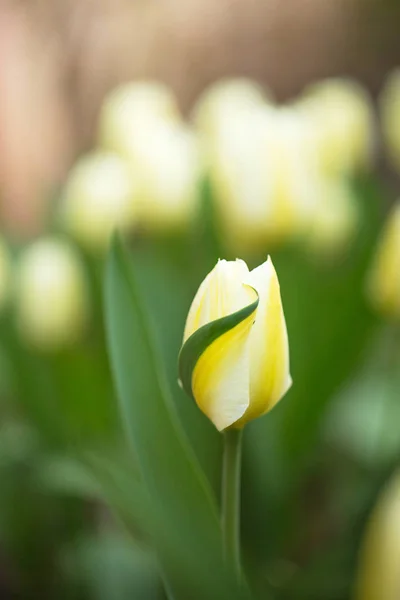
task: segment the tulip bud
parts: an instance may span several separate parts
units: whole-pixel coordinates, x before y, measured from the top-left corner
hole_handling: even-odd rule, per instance
[[[356,600],[398,600],[400,587],[400,473],[397,472],[383,491],[373,511],[368,523],[366,533],[361,548],[354,596]]]
[[[395,69],[388,78],[380,97],[380,110],[383,136],[386,146],[389,158],[395,168],[400,172],[400,69]]]
[[[367,169],[371,164],[373,153],[373,142],[374,134],[373,111],[371,101],[364,90],[356,82],[343,79],[330,79],[310,87],[305,93],[298,105],[309,121],[309,125],[313,133],[322,175],[333,177],[350,174],[356,171]]]
[[[251,111],[258,107],[262,106],[266,100],[266,94],[261,86],[250,80],[243,78],[235,79],[224,79],[212,85],[202,94],[197,102],[193,112],[193,119],[195,124],[199,131],[209,137],[213,135],[215,129],[222,120],[231,121],[239,110],[247,110]]]
[[[227,245],[244,252],[253,252],[287,240],[300,232],[309,218],[309,190],[314,171],[311,147],[307,139],[307,132],[299,114],[289,109],[270,109],[266,108],[240,115],[222,128],[210,147],[210,175],[222,229]]]
[[[357,233],[359,222],[359,211],[356,200],[348,184],[341,180],[322,180],[316,183],[313,192],[315,199],[311,222],[306,237],[306,241],[311,252],[320,258],[327,259],[334,258],[346,252]]]
[[[117,227],[128,229],[133,227],[136,223],[138,185],[129,166],[123,159],[116,155],[107,153],[94,152],[79,160],[71,172],[65,188],[61,210],[61,219],[65,228],[86,247],[94,251],[101,251],[106,249],[112,231]]]
[[[17,273],[16,312],[18,326],[22,337],[28,342],[39,349],[46,350],[56,349],[76,342],[82,334],[88,322],[88,299],[83,270],[79,257],[71,246],[56,238],[47,238],[35,242],[22,255]]]
[[[367,291],[370,301],[377,311],[389,317],[400,318],[400,202],[393,209],[388,219],[379,242],[376,255],[371,269],[367,283]]]
[[[139,218],[144,227],[151,231],[166,231],[175,230],[186,226],[195,216],[199,203],[199,186],[202,173],[202,163],[197,139],[190,129],[180,124],[164,124],[150,125],[138,132],[130,147],[129,159],[133,169],[140,173],[142,189],[139,209]]]
[[[195,400],[199,407],[220,431],[231,427],[241,428],[249,421],[266,413],[278,402],[290,387],[288,338],[280,294],[279,282],[270,257],[265,263],[250,272],[245,262],[241,260],[231,261],[220,260],[201,285],[193,301],[187,319],[179,362],[181,385]]]
[[[178,122],[180,118],[177,102],[169,88],[160,83],[148,81],[134,82],[122,85],[111,92],[104,101],[99,118],[99,142],[101,146],[109,150],[124,154],[130,151],[131,141],[142,127],[146,128],[147,124],[154,121],[165,122]]]

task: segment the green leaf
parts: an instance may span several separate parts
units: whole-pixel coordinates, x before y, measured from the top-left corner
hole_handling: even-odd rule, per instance
[[[157,357],[146,314],[142,305],[134,274],[127,252],[118,237],[114,237],[107,264],[105,289],[106,323],[111,363],[118,395],[123,423],[129,439],[134,449],[142,476],[149,493],[154,514],[152,535],[167,585],[176,600],[193,600],[242,598],[245,593],[235,589],[232,578],[227,573],[222,559],[220,527],[215,499],[207,482],[179,426],[173,406],[165,385],[165,378]]]
[[[257,308],[259,300],[257,299],[255,302],[234,313],[211,322],[198,329],[187,340],[181,350],[179,357],[179,369],[180,379],[183,387],[188,394],[193,397],[192,388],[192,377],[193,371],[200,357],[211,344],[222,335],[237,326],[253,313]]]

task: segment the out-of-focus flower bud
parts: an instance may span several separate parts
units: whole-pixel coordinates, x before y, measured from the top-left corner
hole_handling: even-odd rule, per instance
[[[307,232],[306,241],[312,254],[323,260],[336,258],[346,252],[357,234],[359,222],[359,210],[356,199],[351,189],[347,183],[341,180],[328,180],[317,181],[313,192],[315,201],[310,226]]]
[[[196,214],[199,204],[199,186],[203,168],[200,151],[197,138],[191,130],[182,124],[153,124],[139,131],[132,142],[129,154],[129,160],[134,170],[140,174],[142,187],[141,192],[139,210],[140,223],[149,231],[169,231],[185,227]]]
[[[4,307],[10,298],[11,294],[12,286],[12,273],[11,258],[9,250],[4,239],[0,239],[0,312]]]
[[[374,261],[369,276],[367,283],[367,291],[370,301],[377,311],[389,317],[400,318],[400,203],[397,203],[390,214],[381,236]]]
[[[250,272],[243,260],[229,261],[221,260],[202,283],[194,299],[187,318],[182,349],[180,355],[180,380],[183,387],[195,400],[199,407],[220,431],[230,427],[241,428],[249,421],[270,411],[292,385],[289,369],[289,347],[285,319],[282,306],[278,279],[270,257],[266,262]]]
[[[230,123],[234,119],[239,111],[251,111],[258,107],[262,106],[266,101],[267,96],[261,86],[250,80],[243,78],[237,78],[235,79],[224,79],[210,86],[200,97],[195,106],[193,113],[193,120],[198,131],[210,138],[222,122]]]
[[[382,130],[387,152],[391,162],[396,169],[400,172],[400,69],[397,69],[390,74],[387,80],[380,97],[380,109]]]
[[[54,350],[75,343],[84,332],[88,319],[88,300],[86,284],[83,270],[79,257],[71,246],[58,238],[46,238],[32,244],[21,257],[17,272],[16,287],[16,317],[21,337],[33,346],[41,350]]]
[[[240,251],[250,252],[283,242],[299,233],[309,217],[309,188],[313,175],[312,156],[306,130],[299,114],[289,109],[263,108],[244,114],[222,127],[210,146],[210,174],[222,228],[227,244]]]
[[[149,81],[140,81],[122,85],[111,92],[104,101],[99,120],[99,142],[101,147],[122,154],[129,153],[132,141],[140,130],[146,131],[148,123],[156,122],[177,122],[181,119],[176,100],[171,90],[163,84]]]
[[[400,580],[400,472],[397,472],[383,491],[373,512],[368,523],[359,558],[359,563],[354,596],[355,600],[399,600]]]
[[[139,191],[139,186],[134,174],[128,163],[118,156],[110,153],[94,152],[80,159],[71,172],[64,191],[60,216],[63,226],[80,242],[90,250],[99,251],[106,249],[112,231],[117,227],[131,229],[137,222],[137,206]]]
[[[329,79],[308,88],[302,98],[297,104],[309,121],[309,125],[313,133],[322,175],[335,177],[365,170],[370,166],[372,160],[374,147],[374,121],[371,101],[366,92],[359,84],[353,81],[344,79]]]

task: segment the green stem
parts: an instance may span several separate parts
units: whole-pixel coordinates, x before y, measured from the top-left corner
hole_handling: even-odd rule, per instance
[[[231,429],[224,432],[224,450],[223,465],[222,488],[222,529],[226,564],[234,571],[239,582],[241,575],[240,538],[240,511],[241,481],[241,463],[242,429]]]

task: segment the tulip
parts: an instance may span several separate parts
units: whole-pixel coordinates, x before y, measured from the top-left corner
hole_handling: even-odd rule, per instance
[[[191,305],[186,324],[180,358],[180,378],[182,386],[194,399],[199,407],[220,431],[230,428],[241,428],[249,421],[269,412],[290,387],[288,338],[281,300],[279,282],[270,257],[265,263],[249,272],[246,262],[240,260],[232,261],[220,260],[201,285]]]
[[[99,252],[106,249],[112,232],[117,226],[129,230],[137,224],[137,197],[139,193],[139,185],[129,165],[120,157],[111,153],[93,152],[79,160],[70,173],[63,195],[60,218],[65,229],[87,248],[95,252]]]
[[[336,258],[346,252],[357,234],[360,217],[356,199],[348,183],[338,179],[330,180],[322,179],[316,182],[313,190],[314,198],[312,217],[305,238],[309,249],[315,256],[324,259]]]
[[[385,142],[389,158],[395,168],[400,172],[400,69],[396,69],[390,75],[380,96],[380,108],[383,137]]]
[[[222,124],[219,131],[211,142],[209,150],[210,176],[221,227],[227,245],[239,251],[252,253],[283,242],[301,232],[310,217],[310,188],[314,178],[315,160],[305,124],[300,113],[288,108],[278,109],[264,107],[245,113],[237,114],[236,119]]]
[[[400,318],[400,203],[396,203],[384,227],[381,237],[369,276],[367,283],[367,293],[372,304],[377,311],[388,317],[396,318]]]
[[[381,495],[376,506],[373,511],[368,523],[366,533],[361,548],[354,596],[356,600],[398,600],[400,587],[400,474],[398,471],[392,478]]]
[[[138,130],[146,129],[148,123],[157,122],[177,122],[181,119],[175,97],[169,88],[160,83],[149,81],[140,81],[124,84],[110,92],[104,101],[99,118],[99,143],[101,147],[122,154],[129,153],[131,142],[135,137]]]
[[[252,81],[245,78],[234,78],[232,79],[224,79],[208,87],[198,100],[193,111],[193,120],[198,130],[209,137],[211,137],[219,123],[223,120],[229,123],[235,116],[238,110],[251,111],[261,106],[266,102],[268,95],[261,86]]]
[[[192,130],[182,124],[149,123],[147,127],[138,131],[130,146],[128,157],[130,165],[134,171],[140,174],[141,180],[141,191],[140,204],[138,208],[141,223],[147,231],[157,232],[173,231],[186,227],[196,215],[199,205],[199,186],[203,168],[198,141]]]
[[[21,337],[30,344],[40,350],[54,350],[75,343],[82,335],[87,325],[88,317],[88,299],[85,278],[79,257],[71,246],[59,239],[53,238],[45,238],[34,243],[23,253],[18,266],[16,281],[16,316]]]
[[[298,105],[308,120],[310,129],[313,133],[321,174],[331,177],[350,175],[355,172],[368,169],[372,161],[374,136],[374,127],[372,103],[363,88],[353,81],[344,79],[328,79],[307,89]]]

